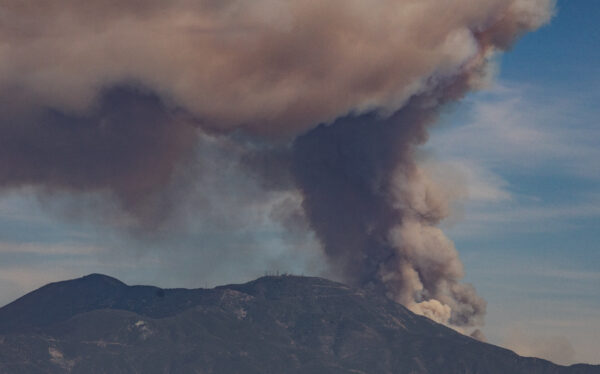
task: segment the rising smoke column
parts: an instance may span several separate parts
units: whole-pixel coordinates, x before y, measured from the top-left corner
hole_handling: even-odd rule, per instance
[[[185,199],[175,182],[176,176],[195,173],[196,180],[204,177],[193,156],[200,137],[208,135],[249,153],[247,160],[267,160],[278,167],[262,173],[267,185],[298,191],[303,200],[304,218],[317,236],[333,269],[348,282],[377,288],[417,312],[455,326],[481,325],[485,304],[471,287],[460,283],[464,271],[452,244],[436,226],[449,212],[444,186],[436,186],[414,160],[415,148],[427,140],[427,131],[444,105],[457,100],[484,80],[489,57],[496,51],[508,48],[519,36],[542,25],[552,14],[553,0],[331,0],[327,1],[231,0],[183,0],[163,1],[61,0],[32,3],[19,0],[0,0],[0,188],[11,189],[29,186],[41,191],[108,194],[144,228],[159,225],[174,198]]]
[[[434,122],[438,109],[447,101],[455,100],[468,88],[463,75],[447,86],[436,87],[430,92],[415,96],[400,110],[390,117],[382,118],[374,114],[340,118],[330,125],[322,125],[297,138],[294,144],[293,173],[304,195],[304,209],[327,254],[346,280],[361,286],[370,286],[385,291],[387,295],[417,312],[438,321],[458,326],[480,325],[485,311],[485,301],[479,297],[471,286],[459,283],[463,275],[462,265],[451,242],[436,226],[448,213],[448,201],[440,186],[436,186],[417,165],[414,158],[415,147],[427,139],[426,127]]]

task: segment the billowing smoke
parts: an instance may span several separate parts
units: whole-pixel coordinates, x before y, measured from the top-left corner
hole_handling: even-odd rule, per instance
[[[156,95],[137,88],[124,86],[111,88],[101,93],[97,103],[84,114],[66,114],[53,109],[46,108],[38,112],[4,116],[0,130],[0,186],[13,187],[24,185],[42,186],[46,190],[98,191],[109,190],[123,209],[133,214],[145,225],[161,219],[169,205],[169,198],[165,193],[165,189],[177,166],[185,161],[197,143],[197,134],[191,123],[180,113],[164,104]]]
[[[264,188],[296,191],[302,198],[303,214],[275,214],[286,218],[285,225],[313,229],[334,272],[348,282],[380,290],[417,312],[453,326],[480,326],[486,305],[471,286],[460,283],[464,271],[452,243],[436,226],[448,213],[449,197],[443,186],[434,184],[414,159],[415,149],[427,140],[427,130],[445,104],[455,101],[487,80],[488,60],[496,51],[508,48],[517,37],[547,22],[553,12],[553,0],[380,0],[281,1],[277,0],[182,0],[162,1],[62,0],[32,3],[18,0],[0,0],[0,188],[11,189],[30,186],[42,192],[101,193],[113,197],[123,211],[136,219],[141,227],[159,225],[182,193],[174,180],[205,177],[196,157],[200,137],[208,136],[243,155],[241,162],[263,179]]]
[[[416,164],[413,155],[416,146],[426,140],[426,126],[432,122],[440,105],[466,89],[464,77],[457,77],[450,85],[437,87],[428,92],[414,96],[403,108],[390,117],[380,118],[372,114],[342,118],[327,126],[322,125],[297,138],[294,144],[294,174],[304,195],[304,209],[328,256],[346,278],[363,286],[373,285],[386,291],[390,297],[406,305],[414,311],[438,321],[459,326],[481,324],[486,304],[469,285],[458,283],[463,276],[462,265],[452,243],[436,226],[448,213],[448,202],[441,186],[436,186]]]

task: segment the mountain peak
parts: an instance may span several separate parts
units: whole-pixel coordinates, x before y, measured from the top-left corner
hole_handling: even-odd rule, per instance
[[[128,288],[126,284],[113,277],[101,274],[90,274],[80,278],[50,283],[16,300],[0,309],[0,332],[22,329],[29,329],[48,325],[69,318],[75,314],[91,309],[98,309],[113,306],[114,300]]]
[[[116,278],[106,275],[98,273],[93,273],[83,276],[83,277],[71,280],[72,281],[77,281],[79,280],[84,281],[99,282],[103,283],[118,286],[122,286],[126,284],[122,282]]]

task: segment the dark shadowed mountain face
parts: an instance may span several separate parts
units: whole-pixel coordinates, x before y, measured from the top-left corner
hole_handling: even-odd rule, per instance
[[[520,357],[511,351],[477,341],[412,313],[402,306],[364,290],[353,289],[324,279],[292,276],[264,277],[245,284],[224,286],[213,289],[163,289],[146,286],[128,286],[113,278],[95,274],[78,279],[49,284],[0,309],[0,373],[213,373],[217,374],[242,373],[366,373],[370,374],[385,373],[513,373],[600,373],[600,366],[578,365],[563,368],[541,359]]]

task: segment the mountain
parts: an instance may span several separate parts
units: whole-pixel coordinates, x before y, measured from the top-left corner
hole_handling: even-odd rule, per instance
[[[82,278],[49,284],[24,296],[0,309],[0,373],[196,373],[209,374],[327,373],[336,374],[421,373],[550,374],[600,373],[600,366],[585,365],[559,366],[541,359],[521,357],[508,350],[477,341],[411,312],[402,306],[367,290],[356,289],[321,278],[288,276],[269,276],[244,284],[223,286],[212,289],[164,289],[148,286],[129,286],[109,276],[93,274]]]

